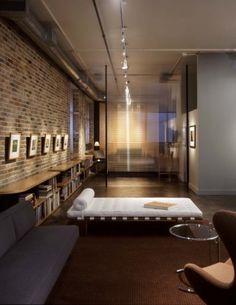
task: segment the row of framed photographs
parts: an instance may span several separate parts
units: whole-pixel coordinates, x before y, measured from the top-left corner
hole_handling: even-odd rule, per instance
[[[51,134],[45,134],[42,138],[42,153],[45,154],[50,153],[51,141],[53,138],[53,152],[57,152],[61,150],[66,150],[68,147],[68,138],[69,140],[68,134],[66,134],[62,135],[58,134],[52,137]],[[20,149],[21,135],[20,133],[15,133],[10,135],[9,145],[8,150],[8,158],[9,160],[13,160],[19,157],[20,153]],[[27,156],[30,157],[36,156],[37,152],[39,136],[36,134],[31,134],[29,138],[27,140]]]

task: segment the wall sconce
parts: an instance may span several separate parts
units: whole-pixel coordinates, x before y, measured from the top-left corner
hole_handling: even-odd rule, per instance
[[[97,141],[95,141],[94,146],[94,150],[99,150],[100,148],[100,143]]]

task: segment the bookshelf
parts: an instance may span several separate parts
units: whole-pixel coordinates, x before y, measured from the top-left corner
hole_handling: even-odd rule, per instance
[[[0,188],[0,193],[6,201],[10,203],[25,202],[25,201],[30,203],[28,204],[32,204],[35,211],[36,219],[36,225],[40,225],[44,221],[53,213],[57,210],[60,205],[60,196],[59,194],[60,190],[57,184],[57,176],[61,173],[56,171],[53,172],[49,171],[45,171],[17,181],[8,185],[4,186]]]
[[[86,181],[92,174],[91,170],[94,164],[93,159],[93,155],[86,155],[86,157],[85,158],[81,160],[81,165],[83,176],[83,181]]]
[[[92,156],[87,156],[83,159],[75,159],[64,163],[52,168],[51,171],[56,171],[61,173],[58,176],[58,185],[60,188],[60,199],[62,202],[66,201],[69,197],[73,195],[75,191],[77,191],[88,178],[90,177],[91,173],[91,168],[93,165],[93,161]]]
[[[58,185],[60,188],[60,199],[62,202],[68,199],[75,191],[79,189],[79,188],[82,184],[83,177],[82,175],[81,164],[81,160],[73,160],[64,163],[53,168],[52,167],[51,171],[61,172],[58,176]]]

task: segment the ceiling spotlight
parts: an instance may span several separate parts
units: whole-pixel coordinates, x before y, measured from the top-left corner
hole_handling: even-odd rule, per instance
[[[123,62],[122,69],[123,70],[127,70],[128,68],[128,63],[126,57]]]

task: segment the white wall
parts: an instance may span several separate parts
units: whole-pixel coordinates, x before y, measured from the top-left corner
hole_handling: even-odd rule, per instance
[[[199,132],[198,114],[198,110],[194,110],[190,112],[189,113],[189,126],[191,126],[195,125],[196,127],[196,147],[194,148],[189,147],[189,188],[195,192],[195,193],[199,193],[199,144],[199,136],[198,138]]]
[[[180,124],[178,128],[179,134],[178,142],[179,144],[179,174],[178,178],[183,182],[186,182],[186,115],[185,113],[180,115],[176,117],[180,120]]]
[[[198,135],[197,148],[199,149],[198,178],[196,184],[197,193],[202,194],[236,194],[236,57],[231,55],[223,54],[201,54],[198,58],[197,82],[198,112],[199,122],[197,126]],[[190,171],[195,170],[195,166],[190,168]]]

